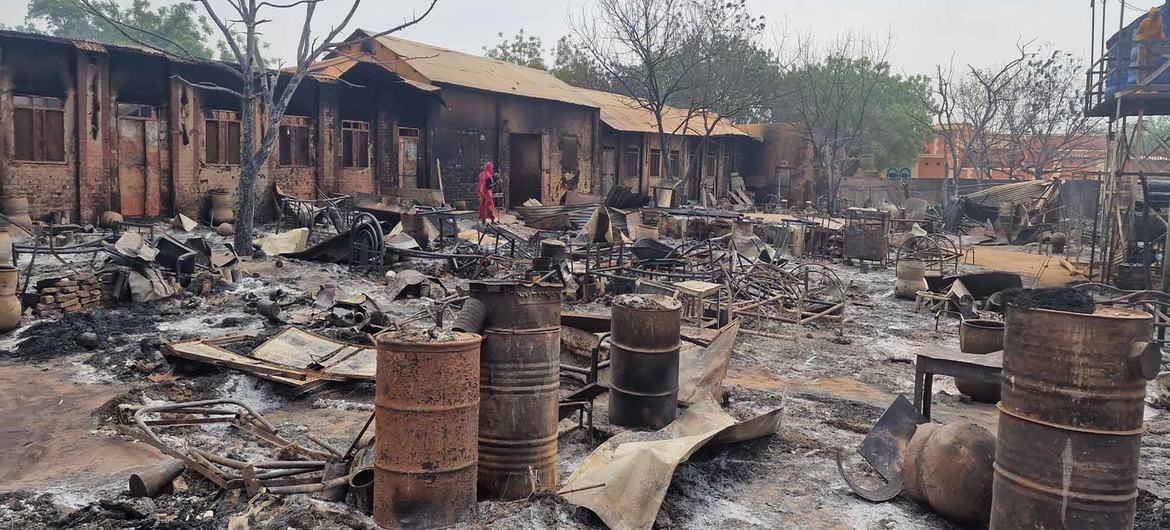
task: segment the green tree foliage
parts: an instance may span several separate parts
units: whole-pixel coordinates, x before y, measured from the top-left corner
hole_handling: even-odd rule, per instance
[[[121,29],[90,13],[73,0],[29,0],[24,29],[42,32],[61,37],[84,39],[113,44],[136,44],[133,39],[127,37],[123,31],[148,44],[181,55],[188,54],[203,58],[212,58],[214,54],[210,27],[205,17],[199,15],[195,4],[184,3],[155,7],[147,0],[135,0],[130,6],[123,8],[113,0],[95,1],[95,6],[112,19],[125,24]]]
[[[614,89],[612,81],[606,73],[589,52],[582,47],[569,36],[563,36],[558,41],[555,48],[555,60],[551,72],[557,77],[570,85],[597,90],[610,91]]]
[[[831,208],[835,207],[835,198],[842,178],[855,175],[863,169],[880,170],[894,166],[909,165],[916,157],[930,131],[929,82],[922,77],[908,77],[892,73],[886,58],[889,47],[862,35],[847,34],[821,48],[810,41],[803,43],[792,67],[784,75],[783,84],[788,96],[772,110],[775,120],[798,123],[811,146],[818,175],[818,192],[826,196]]]
[[[491,48],[484,47],[487,56],[491,58],[532,68],[543,70],[548,69],[544,56],[545,52],[542,41],[539,37],[532,35],[526,35],[523,29],[520,29],[517,34],[510,39],[506,38],[504,32],[499,32],[498,36],[503,40]]]
[[[892,167],[908,167],[913,165],[923,148],[923,144],[930,134],[931,109],[922,102],[930,95],[930,79],[925,76],[907,76],[889,74],[882,77],[875,89],[873,117],[865,131],[866,169],[883,171]]]

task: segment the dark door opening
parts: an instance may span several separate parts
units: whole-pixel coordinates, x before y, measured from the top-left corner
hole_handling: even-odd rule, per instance
[[[522,205],[526,200],[534,198],[539,200],[543,197],[541,191],[542,177],[541,161],[542,157],[542,140],[540,135],[524,134],[511,134],[509,142],[509,166],[510,170],[509,181],[509,205],[514,206]]]

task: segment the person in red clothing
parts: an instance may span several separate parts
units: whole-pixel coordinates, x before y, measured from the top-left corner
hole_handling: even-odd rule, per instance
[[[487,162],[479,176],[477,192],[478,200],[478,213],[480,221],[485,222],[497,222],[497,215],[493,198],[493,189],[495,186],[495,180],[493,174],[493,163]]]

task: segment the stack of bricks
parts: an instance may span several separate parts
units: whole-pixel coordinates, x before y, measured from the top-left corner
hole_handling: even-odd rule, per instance
[[[96,274],[91,272],[80,272],[65,277],[38,281],[37,288],[40,295],[40,301],[36,308],[37,314],[41,316],[54,316],[63,313],[74,313],[86,310],[101,308],[106,297],[106,293],[110,292],[111,288],[100,281]]]

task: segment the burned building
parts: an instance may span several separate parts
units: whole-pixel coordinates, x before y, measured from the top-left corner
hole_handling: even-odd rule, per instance
[[[148,49],[5,31],[0,36],[0,195],[27,198],[34,220],[58,211],[63,218],[92,223],[102,211],[116,211],[127,217],[158,217],[180,213],[202,218],[208,193],[218,190],[235,197],[240,162],[241,122],[239,99],[222,92],[194,88],[193,82],[230,87],[239,82],[219,65],[178,60]],[[283,118],[277,146],[258,179],[257,194],[266,205],[278,187],[282,193],[310,198],[329,193],[380,192],[416,185],[411,167],[425,167],[427,145],[419,135],[440,105],[436,87],[405,80],[378,64],[332,62],[319,65],[296,91]]]
[[[789,123],[741,124],[740,129],[752,135],[759,143],[759,148],[749,152],[747,187],[756,193],[758,202],[763,200],[769,195],[775,195],[780,200],[787,200],[792,207],[802,205],[807,201],[814,201],[818,194],[815,185],[815,171],[812,158],[812,149],[798,125]]]
[[[600,192],[594,175],[596,138],[599,132],[597,105],[548,72],[388,36],[362,41],[369,33],[359,30],[350,40],[360,41],[339,50],[334,57],[364,57],[387,67],[410,82],[441,87],[444,104],[426,134],[435,148],[427,160],[427,173],[437,177],[423,181],[428,188],[441,186],[448,201],[474,200],[478,175],[487,161],[493,163],[504,184],[500,187],[506,205],[518,205],[530,199],[556,205],[568,190],[589,194]]]
[[[658,136],[658,128],[654,114],[642,107],[632,98],[617,94],[592,90],[576,89],[599,105],[602,130],[600,141],[601,151],[599,156],[602,187],[605,191],[615,184],[643,194],[650,194],[654,188],[674,187],[680,181],[686,181],[677,188],[682,198],[700,201],[700,189],[721,196],[725,193],[731,176],[744,174],[748,153],[756,147],[754,139],[724,119],[707,121],[707,115],[668,106],[664,113],[664,130],[669,134],[666,153],[662,152]],[[706,123],[711,123],[710,134],[706,134]]]

